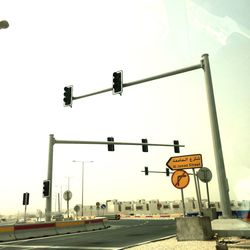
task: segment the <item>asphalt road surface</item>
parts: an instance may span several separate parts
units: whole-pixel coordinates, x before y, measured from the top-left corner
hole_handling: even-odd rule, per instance
[[[83,250],[112,250],[125,249],[131,246],[145,242],[152,241],[172,235],[176,233],[176,225],[174,220],[120,220],[118,221],[109,221],[110,227],[106,229],[86,232],[54,236],[8,242],[4,242],[0,243],[0,250],[20,250],[37,249],[41,250],[48,249],[53,249],[72,250],[76,249]]]

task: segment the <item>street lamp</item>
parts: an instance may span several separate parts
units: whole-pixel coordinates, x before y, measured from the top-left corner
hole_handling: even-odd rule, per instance
[[[9,23],[5,20],[1,20],[3,21],[0,21],[0,29],[5,29],[9,27]]]
[[[84,163],[91,163],[94,161],[79,161],[73,160],[73,162],[78,162],[82,163],[82,196],[81,207],[82,205],[81,214],[83,218],[83,200],[84,186]]]

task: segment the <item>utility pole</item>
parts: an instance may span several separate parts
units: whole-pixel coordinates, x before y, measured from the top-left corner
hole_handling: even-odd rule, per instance
[[[215,102],[213,88],[212,84],[212,80],[209,61],[208,54],[204,54],[202,61],[202,66],[204,70],[207,95],[208,105],[210,120],[212,136],[214,152],[218,179],[219,192],[220,196],[220,201],[222,210],[222,214],[224,218],[232,218],[232,214],[229,195],[229,188],[228,181],[226,175],[223,156],[221,141],[218,122]]]
[[[51,181],[50,182],[50,194],[47,198],[46,196],[46,202],[45,217],[46,221],[51,221],[52,202],[52,196],[51,198],[52,190],[52,185],[53,161],[53,148],[55,139],[53,134],[50,134],[49,143],[49,148],[48,165],[47,180]]]

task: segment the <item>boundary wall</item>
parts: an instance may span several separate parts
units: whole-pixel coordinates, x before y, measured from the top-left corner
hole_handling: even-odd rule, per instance
[[[36,223],[32,224],[18,224],[14,225],[14,231],[15,239],[19,240],[20,239],[24,239],[36,237],[48,236],[55,235],[56,233],[55,227],[55,223]]]
[[[9,225],[0,226],[0,241],[10,241],[24,239],[40,237],[56,235],[71,233],[81,232],[95,230],[103,229],[108,227],[106,223],[108,219],[104,218],[97,218],[95,219],[91,219],[75,221],[71,221],[49,222],[33,223],[28,224],[28,223]]]
[[[182,214],[160,214],[158,215],[121,215],[121,219],[174,219],[179,217],[183,217]]]
[[[77,232],[87,231],[86,227],[85,226],[85,221],[62,221],[60,222],[56,222],[55,224],[56,234],[76,233]]]

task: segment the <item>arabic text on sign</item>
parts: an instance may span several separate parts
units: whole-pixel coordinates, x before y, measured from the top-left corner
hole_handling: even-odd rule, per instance
[[[197,168],[201,168],[202,166],[202,158],[200,154],[196,155],[191,155],[175,157],[171,157],[167,163],[167,166],[171,168],[172,170],[183,169]]]

